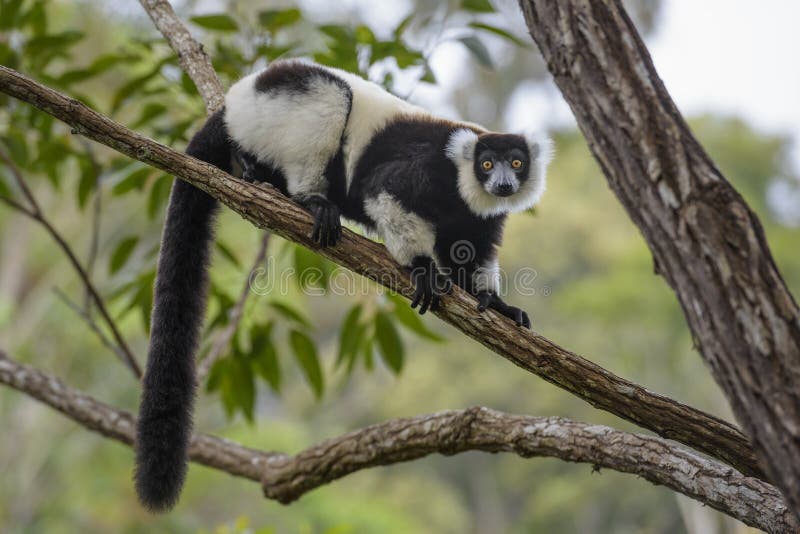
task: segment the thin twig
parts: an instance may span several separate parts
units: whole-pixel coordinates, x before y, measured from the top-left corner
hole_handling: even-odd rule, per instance
[[[92,145],[84,138],[80,136],[80,142],[83,147],[91,166],[94,177],[94,187],[91,231],[90,245],[86,265],[87,274],[91,277],[98,256],[102,206],[101,183],[102,170],[95,157]],[[87,311],[90,311],[91,301],[88,291],[85,292],[84,305]]]
[[[36,199],[28,187],[18,167],[4,149],[0,148],[0,158],[6,165],[9,169],[15,182],[28,202],[30,206],[30,208],[24,212],[34,215],[32,216],[38,216],[42,213],[40,207]]]
[[[229,323],[218,334],[208,354],[199,365],[197,376],[197,382],[202,384],[215,362],[224,356],[240,324],[248,296],[252,293],[250,284],[252,276],[265,260],[270,234],[266,232],[262,238],[258,252],[235,305],[228,311]]]
[[[23,179],[21,171],[5,152],[0,148],[0,158],[10,169],[14,178],[30,205],[29,209],[15,207],[13,201],[3,200],[8,204],[17,209],[42,225],[47,232],[67,257],[80,278],[86,290],[90,295],[120,349],[123,361],[130,369],[137,379],[142,375],[141,369],[113,319],[107,309],[102,298],[92,282],[87,272],[68,243],[44,215],[35,197]]]
[[[797,532],[798,524],[776,488],[755,478],[743,476],[732,468],[684,449],[665,439],[620,431],[604,426],[581,423],[557,417],[539,417],[512,415],[485,408],[476,407],[387,421],[329,439],[292,456],[276,452],[265,452],[247,448],[231,441],[205,435],[193,435],[188,456],[194,461],[230,474],[262,483],[265,496],[286,504],[314,489],[362,469],[408,461],[434,454],[450,455],[473,450],[495,453],[506,452],[525,457],[552,457],[633,474],[688,496],[755,527],[771,532]],[[89,429],[130,446],[134,440],[135,419],[130,413],[113,408],[64,383],[56,377],[10,359],[0,349],[0,382],[41,401]]]
[[[125,355],[121,348],[108,338],[88,311],[80,306],[69,298],[61,289],[56,287],[53,291],[59,299],[80,317],[97,336],[103,345],[105,346],[115,354],[123,361],[125,361]]]
[[[35,214],[27,208],[8,197],[4,196],[0,196],[0,202],[3,202],[11,208],[29,217],[35,217]]]

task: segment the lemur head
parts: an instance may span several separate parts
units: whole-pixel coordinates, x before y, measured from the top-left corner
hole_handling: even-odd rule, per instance
[[[458,170],[458,186],[460,194],[473,212],[484,217],[525,210],[531,207],[538,201],[545,189],[545,171],[551,158],[552,144],[547,137],[532,134],[520,135],[515,134],[481,133],[466,128],[453,131],[446,148],[446,154],[455,164]]]

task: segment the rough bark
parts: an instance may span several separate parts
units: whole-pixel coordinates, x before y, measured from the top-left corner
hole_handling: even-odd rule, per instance
[[[755,527],[771,532],[796,532],[799,525],[776,488],[758,479],[744,476],[730,467],[702,457],[660,438],[618,431],[604,426],[590,425],[556,417],[533,417],[507,414],[486,408],[477,407],[465,410],[449,411],[384,422],[324,441],[293,456],[250,449],[227,440],[195,434],[190,445],[190,458],[195,462],[261,483],[266,497],[284,503],[291,502],[309,491],[362,469],[408,461],[432,454],[451,455],[472,450],[514,453],[524,458],[553,457],[572,462],[580,462],[633,474],[686,495]],[[57,378],[10,359],[0,350],[0,382],[37,399],[91,430],[130,446],[134,438],[135,419],[130,413],[113,408],[65,384]]]
[[[441,309],[436,314],[443,320],[515,364],[574,394],[595,406],[631,421],[664,437],[676,440],[732,465],[745,474],[764,478],[745,436],[729,423],[632,383],[530,331],[515,327],[512,322],[493,311],[477,313],[475,299],[456,287],[453,292],[443,299]],[[337,247],[321,249],[309,238],[312,226],[310,215],[270,186],[252,184],[238,180],[218,169],[133,132],[88,108],[81,103],[43,86],[10,69],[0,66],[0,90],[27,102],[71,125],[75,131],[131,157],[159,168],[203,189],[254,224],[316,251],[340,265],[369,278],[408,298],[413,294],[407,274],[396,265],[383,246],[347,230]]]
[[[521,0],[521,5],[529,28],[610,185],[645,238],[653,254],[656,268],[665,278],[678,297],[698,347],[755,446],[756,451],[771,480],[781,488],[796,513],[800,513],[800,359],[800,313],[773,260],[757,216],[721,174],[689,130],[657,74],[647,50],[618,0]]]
[[[196,41],[177,16],[169,2],[165,0],[140,0],[140,3],[147,13],[156,27],[167,40],[171,48],[177,53],[182,70],[191,78],[204,101],[208,114],[212,113],[222,106],[224,102],[224,91],[208,56],[205,52],[201,44]]]

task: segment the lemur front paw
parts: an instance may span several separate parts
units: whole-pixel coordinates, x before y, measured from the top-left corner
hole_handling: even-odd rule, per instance
[[[419,314],[421,315],[429,310],[434,311],[438,308],[441,296],[450,292],[452,288],[452,282],[449,277],[439,271],[433,259],[425,256],[417,256],[412,260],[411,271],[411,279],[415,286],[415,292],[412,299],[411,307],[416,308],[419,304]]]
[[[258,163],[256,159],[250,154],[240,150],[236,152],[236,157],[242,169],[242,180],[250,183],[254,183],[264,181],[264,177],[258,176],[257,169]]]
[[[478,303],[477,308],[479,312],[484,312],[487,308],[491,308],[514,321],[516,325],[530,329],[531,323],[528,314],[519,308],[506,304],[497,294],[486,291],[480,291],[476,296]]]
[[[314,217],[314,223],[311,235],[311,239],[323,247],[333,246],[337,243],[341,236],[342,231],[339,208],[327,199],[319,195],[315,195],[300,203],[311,212]]]

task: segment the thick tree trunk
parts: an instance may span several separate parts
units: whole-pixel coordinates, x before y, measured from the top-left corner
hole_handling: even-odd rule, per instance
[[[800,318],[796,304],[775,265],[757,217],[717,169],[691,133],[658,76],[644,44],[618,0],[520,0],[528,27],[612,188],[644,236],[654,256],[656,270],[663,275],[678,296],[697,345],[752,441],[768,475],[780,487],[796,514],[800,509]]]

